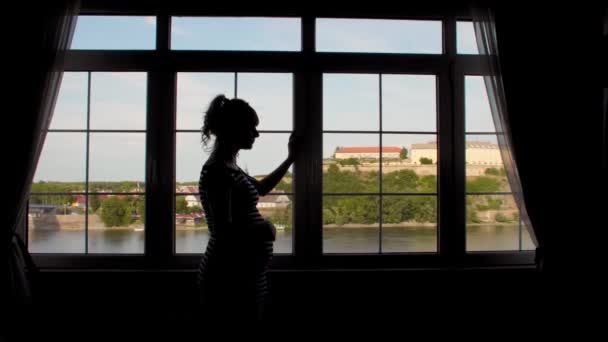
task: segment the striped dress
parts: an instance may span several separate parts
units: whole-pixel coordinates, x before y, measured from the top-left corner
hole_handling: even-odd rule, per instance
[[[240,169],[236,170],[223,164],[209,161],[202,167],[199,182],[199,191],[209,230],[209,242],[199,265],[198,281],[203,309],[209,319],[258,320],[262,317],[268,293],[268,282],[267,275],[269,264],[273,254],[273,242],[269,223],[260,214],[257,208],[259,196],[260,183]],[[231,219],[231,223],[226,223],[226,217],[215,217],[212,208]]]

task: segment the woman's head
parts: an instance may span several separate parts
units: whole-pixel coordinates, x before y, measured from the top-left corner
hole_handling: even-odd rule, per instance
[[[253,108],[245,101],[241,99],[228,99],[223,95],[217,95],[211,102],[204,116],[204,123],[202,129],[202,141],[206,146],[210,140],[212,135],[215,136],[215,147],[222,145],[233,147],[237,149],[250,149],[254,141],[259,135],[256,128],[259,122],[257,114]]]

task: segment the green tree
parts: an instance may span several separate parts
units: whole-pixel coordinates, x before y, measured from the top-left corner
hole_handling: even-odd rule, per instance
[[[202,213],[202,208],[200,206],[196,205],[190,207],[186,207],[186,213],[189,214],[198,213]]]
[[[423,165],[428,165],[433,164],[433,160],[429,158],[423,157],[420,158],[420,163]]]
[[[292,183],[287,183],[283,178],[275,188],[275,190],[277,190],[287,192],[291,192],[293,191],[292,187]]]
[[[485,196],[485,202],[479,203],[476,205],[477,209],[482,211],[489,210],[499,210],[503,203],[503,200],[489,196]]]
[[[403,159],[407,159],[408,155],[408,150],[404,147],[403,146],[400,152],[400,158]]]
[[[519,213],[520,212],[517,212],[513,213],[512,217],[512,221],[518,222],[520,220]]]
[[[434,175],[427,175],[420,177],[418,184],[418,190],[421,192],[437,192],[437,177]]]
[[[424,222],[428,222],[435,223],[437,220],[437,203],[435,197],[424,197],[420,196],[412,199],[414,203],[414,217],[415,221],[423,223]]]
[[[335,213],[329,208],[327,208],[324,204],[323,211],[323,224],[334,224],[335,222]]]
[[[502,213],[497,213],[495,216],[495,220],[496,222],[500,222],[505,223],[503,222],[508,222],[510,221],[508,217]]]
[[[145,200],[143,200],[138,202],[137,207],[136,209],[142,223],[145,223]]]
[[[498,169],[494,168],[488,168],[484,170],[485,175],[498,176],[500,175],[500,171]]]
[[[466,182],[466,187],[467,191],[472,192],[495,192],[499,191],[501,187],[501,183],[498,179],[491,177],[480,176]]]
[[[101,218],[104,223],[106,227],[125,226],[129,225],[131,221],[132,217],[132,213],[131,209],[129,205],[125,200],[115,197],[111,197],[102,201],[101,207],[102,211],[101,214]]]
[[[283,225],[287,227],[290,227],[292,222],[292,217],[291,204],[284,208],[280,208],[273,211],[270,218],[272,223]]]
[[[398,170],[385,174],[383,178],[383,191],[390,192],[415,192],[418,186],[419,176],[412,170]]]
[[[101,202],[98,195],[91,195],[89,205],[90,212],[93,213],[97,212],[97,211],[101,206]]]
[[[175,209],[177,214],[188,214],[187,203],[186,199],[182,196],[180,196],[176,198]]]
[[[390,223],[398,223],[410,221],[414,219],[415,214],[415,210],[414,205],[411,198],[405,197],[387,196],[383,198],[383,222]]]
[[[349,165],[360,165],[360,163],[358,159],[356,158],[351,157],[351,158],[337,160],[339,164],[344,166]]]
[[[467,223],[481,223],[481,221],[478,216],[477,213],[477,211],[470,207],[467,207],[466,214]]]

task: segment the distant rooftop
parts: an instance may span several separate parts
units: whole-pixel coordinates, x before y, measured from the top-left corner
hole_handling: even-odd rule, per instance
[[[471,142],[466,142],[466,148],[471,148],[492,149],[498,149],[498,145],[494,143],[488,142],[481,142],[469,141]],[[430,142],[428,143],[416,144],[412,144],[411,147],[413,149],[434,149],[438,148],[436,142]]]

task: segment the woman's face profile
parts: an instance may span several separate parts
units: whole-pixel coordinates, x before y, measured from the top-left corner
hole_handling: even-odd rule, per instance
[[[260,136],[256,128],[259,122],[256,114],[252,114],[251,119],[246,121],[242,127],[242,131],[238,133],[239,141],[239,148],[244,149],[251,149],[253,145],[256,138]]]

